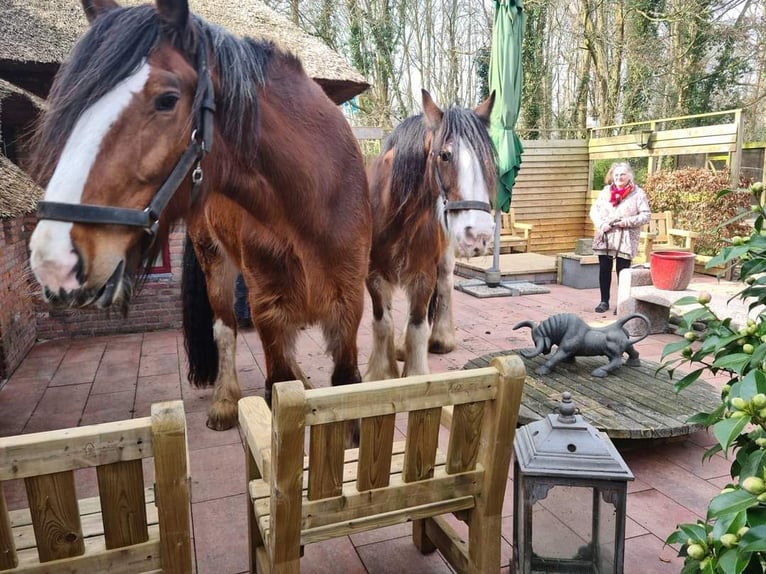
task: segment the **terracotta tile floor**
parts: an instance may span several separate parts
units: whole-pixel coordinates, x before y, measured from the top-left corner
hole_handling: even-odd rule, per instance
[[[244,465],[242,442],[237,429],[217,433],[205,428],[206,408],[211,391],[192,389],[186,381],[183,342],[180,332],[151,333],[39,342],[0,391],[0,436],[149,415],[150,403],[161,400],[183,398],[188,420],[191,464],[195,561],[198,574],[233,574],[247,571]],[[671,443],[635,443],[621,449],[636,478],[629,486],[625,573],[679,573],[682,564],[674,548],[664,546],[663,541],[679,521],[693,521],[704,515],[707,501],[727,482],[729,463],[719,455],[702,464],[703,451],[714,441],[709,434],[701,432]],[[550,294],[480,299],[455,291],[455,311],[459,345],[453,353],[429,357],[432,372],[461,368],[468,360],[494,351],[531,346],[528,329],[513,331],[512,326],[524,319],[540,320],[557,312],[575,312],[591,322],[611,322],[612,314],[597,315],[592,311],[599,298],[596,289],[580,290],[549,284]],[[400,525],[306,547],[301,570],[307,573],[444,573],[452,571],[438,553],[421,557],[410,542],[407,525]],[[240,337],[237,353],[238,370],[245,395],[264,393],[264,357],[257,335],[251,331]],[[302,334],[298,345],[301,365],[316,386],[327,385],[332,362],[324,354],[320,331],[311,328]],[[511,483],[510,479],[503,511],[503,573],[509,573],[512,533]],[[653,335],[637,345],[643,359],[658,361],[663,345],[676,339],[674,335]],[[367,362],[371,338],[369,309],[359,332],[361,362]],[[24,489],[6,488],[10,506],[21,504]],[[396,307],[399,326],[405,306],[399,298]],[[715,280],[697,276],[694,283]]]

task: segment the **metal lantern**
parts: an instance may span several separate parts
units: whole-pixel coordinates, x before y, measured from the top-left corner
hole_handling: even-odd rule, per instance
[[[517,574],[545,573],[578,573],[619,574],[623,572],[627,490],[627,481],[633,480],[632,473],[608,437],[584,421],[577,412],[569,393],[564,391],[558,413],[518,428],[514,444],[514,524],[513,557]]]

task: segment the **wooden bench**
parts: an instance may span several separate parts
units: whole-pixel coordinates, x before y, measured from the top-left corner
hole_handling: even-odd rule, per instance
[[[669,210],[651,214],[651,219],[642,229],[640,236],[639,253],[633,261],[637,263],[649,261],[649,256],[652,252],[673,250],[677,251],[694,252],[694,240],[699,237],[699,233],[674,227],[672,211]]]
[[[192,573],[190,502],[185,416],[181,400],[152,405],[150,417],[30,434],[0,438],[0,573],[74,573],[113,574],[143,572]],[[23,479],[29,505],[27,509],[9,511],[2,487],[4,481]],[[75,470],[96,468],[99,497],[77,500]],[[154,485],[145,490],[143,459],[153,457]]]
[[[409,521],[413,522],[413,542],[424,554],[438,548],[457,572],[500,572],[501,514],[525,373],[520,357],[511,355],[493,360],[491,367],[305,391],[302,383],[293,381],[275,384],[271,413],[261,397],[249,397],[239,400],[239,421],[246,440],[249,534],[251,571],[287,573],[300,572],[301,545]],[[345,421],[360,420],[360,448],[344,450]],[[462,541],[442,515],[453,513],[469,525],[468,540]],[[408,412],[405,442],[394,441],[396,414]],[[446,449],[438,448],[440,422],[450,429]],[[310,427],[308,457],[304,457],[305,427]]]
[[[501,224],[499,244],[500,244],[500,249],[499,253],[524,252],[528,252],[530,234],[533,227],[532,224],[520,223],[515,220],[515,209],[511,207],[508,213],[501,213]]]

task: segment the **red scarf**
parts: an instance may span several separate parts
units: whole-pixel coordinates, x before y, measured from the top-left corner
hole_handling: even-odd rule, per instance
[[[618,189],[615,184],[611,184],[610,189],[611,192],[610,199],[611,204],[615,207],[633,190],[633,183],[629,183],[626,187],[622,189]]]

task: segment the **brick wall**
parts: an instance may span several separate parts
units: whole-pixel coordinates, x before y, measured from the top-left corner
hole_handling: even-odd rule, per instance
[[[18,366],[34,343],[36,335],[35,314],[35,306],[27,259],[27,244],[31,228],[30,221],[20,217],[10,219],[4,219],[0,221],[2,228],[0,235],[0,382],[8,377]]]
[[[171,269],[169,273],[150,275],[140,290],[133,298],[126,317],[113,310],[83,309],[51,309],[37,297],[36,306],[37,339],[48,339],[148,331],[180,328],[182,319],[182,303],[180,293],[183,249],[185,229],[181,228],[172,233],[169,241]]]

